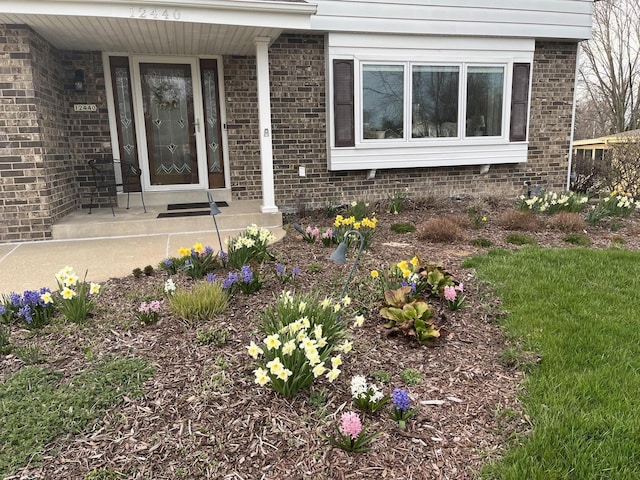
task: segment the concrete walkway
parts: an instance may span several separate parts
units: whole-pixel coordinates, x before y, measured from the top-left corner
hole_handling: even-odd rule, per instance
[[[9,244],[0,244],[0,295],[14,292],[21,293],[27,289],[38,289],[42,287],[57,289],[55,274],[69,264],[81,278],[87,270],[87,281],[96,282],[103,282],[111,278],[129,275],[135,267],[143,268],[147,265],[151,265],[155,268],[165,257],[177,256],[179,247],[190,247],[197,242],[213,247],[216,252],[220,248],[215,230],[195,232],[95,238],[86,239],[41,241]],[[282,229],[272,230],[278,241],[285,235]],[[230,232],[221,231],[223,246],[227,235],[237,235],[238,231]]]

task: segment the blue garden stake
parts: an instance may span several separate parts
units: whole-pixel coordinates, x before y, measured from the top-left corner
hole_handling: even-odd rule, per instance
[[[360,240],[360,244],[358,252],[353,265],[348,276],[340,297],[341,299],[345,297],[346,291],[349,283],[355,270],[364,247],[365,240],[362,234],[357,230],[350,230],[344,234],[342,241],[330,257],[330,258],[338,263],[346,264],[347,239],[349,235],[356,234]]]

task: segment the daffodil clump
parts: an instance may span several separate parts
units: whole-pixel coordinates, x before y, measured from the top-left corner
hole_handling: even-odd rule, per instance
[[[519,196],[518,210],[529,210],[542,213],[554,214],[560,212],[580,212],[584,209],[584,205],[588,202],[588,197],[583,195],[572,192],[563,192],[559,193],[550,192],[528,198],[524,195]]]
[[[275,236],[266,228],[260,228],[253,224],[248,227],[238,236],[227,241],[228,249],[228,261],[231,266],[236,269],[241,269],[243,265],[247,265],[253,263],[261,263],[266,260],[272,260],[276,257],[268,250],[268,245],[275,240]]]
[[[211,246],[204,246],[201,242],[197,242],[190,248],[182,246],[178,249],[178,256],[166,258],[159,264],[160,269],[167,270],[170,274],[175,274],[179,271],[183,271],[193,278],[198,279],[202,278],[220,266],[220,262],[217,255]],[[224,252],[219,252],[220,259],[224,260]]]
[[[246,348],[250,356],[256,360],[259,366],[253,371],[257,385],[267,386],[286,397],[293,397],[303,388],[310,386],[316,378],[323,377],[329,382],[333,382],[340,374],[344,356],[354,348],[350,340],[345,339],[345,324],[340,319],[340,313],[351,300],[347,297],[336,303],[327,298],[322,301],[311,295],[302,295],[283,292],[272,307],[268,308],[262,315],[261,329],[265,336],[259,345],[252,341]],[[356,319],[356,324],[362,325],[362,319]]]
[[[425,270],[422,262],[416,255],[409,260],[402,260],[391,266],[387,271],[371,270],[370,275],[375,281],[379,282],[383,293],[388,290],[393,290],[405,286],[410,286],[413,293],[417,293],[419,287],[419,283],[422,278],[421,273]]]
[[[94,296],[100,292],[100,285],[96,283],[86,283],[86,271],[82,282],[71,266],[66,266],[55,275],[59,289],[58,293],[60,298],[58,305],[61,312],[69,322],[80,322],[86,319],[93,308],[94,304]]]
[[[629,217],[635,210],[640,209],[640,200],[636,200],[631,194],[620,190],[613,190],[608,196],[601,199],[596,205],[592,206],[587,215],[587,221],[591,224],[596,224],[607,217]]]
[[[351,230],[357,230],[362,234],[364,241],[364,248],[367,248],[372,242],[378,220],[375,216],[362,218],[361,220],[357,220],[357,217],[352,215],[345,217],[341,215],[337,215],[333,224],[335,241],[339,243],[345,240],[345,234]],[[351,237],[347,237],[346,240],[348,242],[352,241]]]

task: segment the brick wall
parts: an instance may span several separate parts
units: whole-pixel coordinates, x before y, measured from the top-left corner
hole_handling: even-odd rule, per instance
[[[378,200],[407,189],[412,196],[497,195],[514,197],[524,192],[524,180],[555,190],[564,189],[566,185],[576,54],[576,43],[537,42],[533,75],[529,154],[527,164],[493,165],[488,174],[479,175],[479,166],[411,169],[378,170],[374,179],[367,180],[367,171],[329,172],[327,168],[324,36],[318,35],[299,35],[287,34],[280,37],[270,48],[270,63],[276,204],[284,211],[323,207],[330,203],[346,202],[355,199]],[[225,82],[228,120],[231,126],[229,132],[230,156],[233,197],[237,199],[260,198],[261,190],[254,58],[225,58]],[[306,166],[307,177],[298,177],[298,166]]]

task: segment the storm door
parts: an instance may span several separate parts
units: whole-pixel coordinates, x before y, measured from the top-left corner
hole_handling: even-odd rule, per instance
[[[222,142],[222,127],[219,94],[217,61],[214,59],[204,59],[200,61],[201,74],[203,107],[204,111],[204,127],[206,139],[207,165],[207,169],[209,180],[209,188],[223,188],[225,184],[224,164]]]
[[[192,64],[148,63],[140,62],[139,66],[148,162],[149,182],[151,186],[197,185],[203,183],[199,176],[197,139],[200,129],[194,110],[194,87],[192,77]]]

